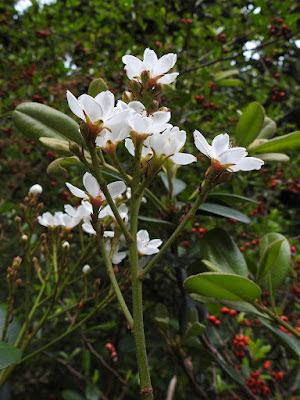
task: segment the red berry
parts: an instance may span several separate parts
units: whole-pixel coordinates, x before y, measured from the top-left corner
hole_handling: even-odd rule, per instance
[[[229,310],[229,315],[231,316],[235,316],[237,313],[237,311],[232,309]]]
[[[226,307],[222,307],[221,309],[221,313],[224,314],[228,313],[229,311],[230,310]]]
[[[271,364],[269,360],[266,360],[264,363],[264,369],[269,370],[271,368]]]

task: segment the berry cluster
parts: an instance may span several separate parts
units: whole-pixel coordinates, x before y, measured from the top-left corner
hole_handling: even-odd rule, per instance
[[[191,230],[192,233],[194,234],[198,234],[201,239],[207,231],[207,229],[206,228],[202,228],[200,227],[200,223],[195,223],[192,229]]]
[[[288,35],[290,31],[290,29],[288,25],[287,24],[283,24],[283,18],[274,18],[272,22],[272,24],[269,29],[269,34],[270,36],[281,37],[286,38]]]
[[[113,362],[116,362],[118,360],[117,353],[115,348],[111,343],[107,343],[105,346],[108,351],[110,351],[111,354],[110,355]]]
[[[237,353],[235,353],[237,357],[242,358],[246,356],[244,350],[250,338],[249,336],[245,336],[242,334],[236,334],[234,339],[233,342],[236,352]]]
[[[270,396],[271,392],[270,388],[266,385],[265,380],[259,378],[260,376],[260,372],[261,371],[257,370],[255,371],[251,371],[250,376],[246,381],[246,384],[250,389],[253,394],[259,394],[259,389],[262,396],[262,397],[267,398]]]

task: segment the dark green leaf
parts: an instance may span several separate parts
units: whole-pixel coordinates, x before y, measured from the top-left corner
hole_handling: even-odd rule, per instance
[[[183,341],[186,341],[188,338],[196,336],[199,336],[205,331],[206,327],[206,326],[198,322],[194,322],[193,324],[189,324],[189,326],[184,334],[183,339]]]
[[[283,153],[289,151],[296,151],[300,149],[300,131],[296,131],[276,138],[271,139],[266,142],[259,145],[251,148],[251,154],[271,152],[278,152]]]
[[[263,286],[268,290],[274,294],[280,285],[287,274],[290,265],[290,261],[291,255],[290,246],[288,240],[282,235],[278,233],[269,233],[263,236],[259,244],[260,253],[261,261],[259,268],[261,271],[259,274],[259,278]],[[274,248],[270,245],[277,243]],[[267,275],[264,271],[266,268],[268,272],[269,271]],[[283,241],[279,245],[279,241]]]
[[[20,360],[22,354],[20,350],[5,342],[1,341],[0,342],[0,370],[6,368]]]
[[[236,141],[238,145],[246,147],[257,137],[261,130],[263,126],[265,116],[264,109],[261,104],[254,102],[248,105],[243,111],[243,113],[238,122],[235,131]]]
[[[16,206],[15,203],[6,201],[7,202],[2,203],[0,206],[0,214],[3,214],[9,211]]]
[[[224,230],[217,228],[208,231],[204,237],[200,241],[202,256],[218,267],[220,272],[235,274],[245,277],[247,277],[248,270],[247,268],[247,264],[241,252],[231,237]]]
[[[260,296],[261,290],[255,283],[243,277],[237,275],[216,273],[209,272],[211,273],[204,273],[192,276],[185,280],[184,285],[185,289],[193,293],[221,300],[238,301],[243,301],[251,303],[258,297]]]
[[[243,385],[245,384],[245,380],[243,376],[239,373],[231,366],[227,364],[222,360],[218,357],[215,357],[216,360],[222,369],[234,380],[240,384]]]
[[[57,177],[61,176],[65,176],[65,175],[68,171],[63,167],[66,167],[74,165],[81,165],[81,163],[77,157],[73,156],[74,157],[70,157],[60,158],[56,159],[50,163],[47,169],[47,173],[51,176]]]
[[[62,395],[63,400],[84,400],[84,398],[78,393],[72,390],[63,390],[65,391],[61,392],[61,397]]]
[[[203,203],[197,210],[204,211],[217,215],[228,218],[231,218],[244,223],[250,223],[251,221],[249,217],[242,213],[236,210],[229,207],[212,203]]]
[[[276,335],[283,345],[290,351],[299,358],[300,356],[300,345],[299,340],[276,328],[271,325],[261,318],[259,318],[260,322],[264,326]]]
[[[161,220],[159,219],[153,218],[142,216],[138,216],[138,218],[139,220],[151,223],[159,224],[164,225],[173,226],[175,225],[165,220]]]
[[[22,134],[35,141],[38,142],[40,137],[46,137],[63,140],[71,140],[79,144],[81,143],[81,137],[78,131],[78,124],[71,118],[63,113],[43,104],[28,102],[20,104],[12,114],[13,120],[16,127]]]
[[[246,197],[238,195],[227,193],[210,193],[208,197],[209,198],[222,201],[223,202],[225,202],[229,204],[233,204],[246,202],[250,202],[256,204],[258,202],[253,199]]]
[[[70,156],[74,155],[73,154],[69,149],[69,144],[70,143],[65,140],[61,140],[53,138],[45,137],[41,137],[39,140],[45,147],[50,149],[61,155]]]

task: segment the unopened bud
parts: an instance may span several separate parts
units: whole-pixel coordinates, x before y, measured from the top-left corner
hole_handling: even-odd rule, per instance
[[[150,72],[148,70],[144,70],[143,72],[142,70],[141,76],[141,80],[144,87],[147,87],[150,77]]]
[[[36,184],[32,186],[31,186],[28,193],[36,197],[38,196],[42,193],[43,189],[41,185],[37,184]]]
[[[73,141],[69,141],[69,149],[73,154],[77,156],[80,155],[81,155],[81,149],[79,145],[75,142]]]
[[[70,245],[68,241],[64,241],[62,244],[62,247],[65,249],[69,249]]]
[[[23,234],[21,238],[22,242],[27,242],[28,238],[28,236],[24,234],[24,236]]]
[[[87,264],[83,266],[82,271],[84,274],[88,274],[89,273],[91,269],[90,265]]]
[[[134,97],[132,92],[126,91],[125,91],[122,96],[122,100],[126,103],[128,103],[134,100]]]

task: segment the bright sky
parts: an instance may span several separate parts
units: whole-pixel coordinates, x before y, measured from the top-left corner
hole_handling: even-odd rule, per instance
[[[30,0],[20,0],[16,3],[15,8],[15,10],[19,13],[21,13],[33,4],[31,2]],[[56,0],[38,0],[38,3],[42,6],[46,4],[56,3]]]

